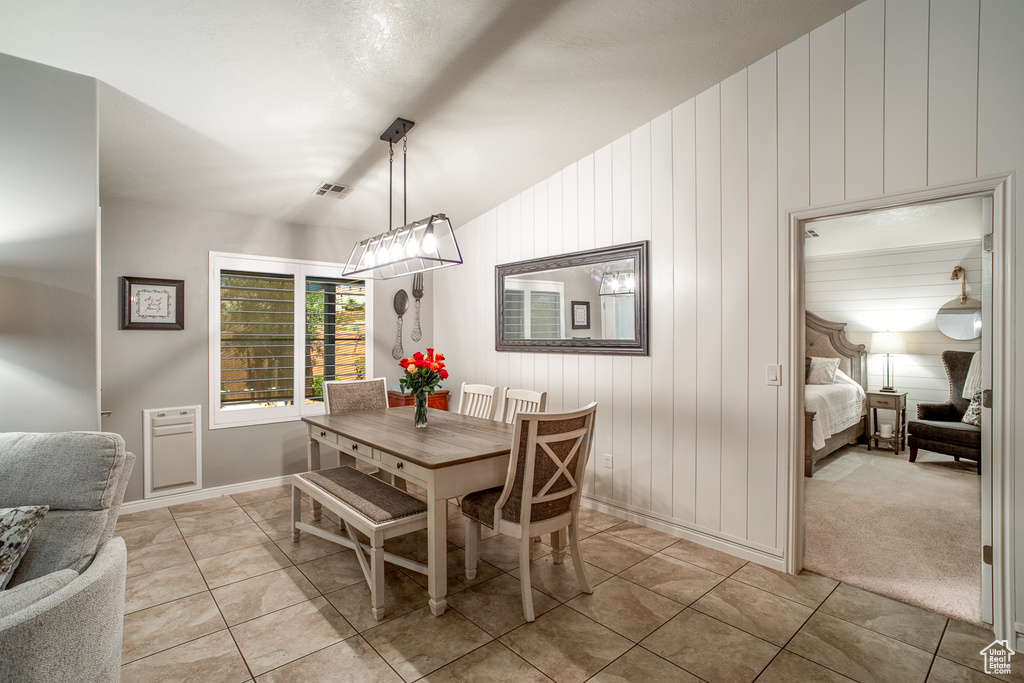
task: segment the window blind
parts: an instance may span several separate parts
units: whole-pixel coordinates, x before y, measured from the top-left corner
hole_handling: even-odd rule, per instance
[[[515,290],[507,289],[505,293],[504,326],[505,337],[509,339],[525,339],[525,299],[524,292],[520,290]]]
[[[292,405],[294,401],[294,321],[295,293],[294,276],[225,270],[221,272],[220,291],[220,402],[222,406],[257,405]]]
[[[361,379],[365,378],[365,341],[366,337],[365,298],[365,283],[359,280],[307,277],[305,296],[305,377],[304,396],[307,403],[323,401],[322,385],[324,381]]]
[[[559,292],[541,291],[532,291],[530,298],[530,339],[556,339],[561,337],[561,307],[560,296]]]

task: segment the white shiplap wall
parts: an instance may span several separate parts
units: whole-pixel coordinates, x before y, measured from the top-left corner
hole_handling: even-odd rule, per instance
[[[961,283],[949,281],[953,266],[960,265],[967,270],[968,296],[981,299],[981,241],[972,241],[808,258],[805,267],[805,303],[808,310],[828,320],[847,322],[847,337],[853,343],[868,346],[868,388],[876,392],[882,384],[884,355],[869,353],[872,331],[903,331],[908,351],[894,358],[894,382],[897,389],[908,393],[908,419],[913,419],[918,402],[942,402],[948,398],[948,382],[939,355],[945,349],[980,351],[980,340],[966,342],[953,340],[940,333],[935,324],[935,312],[945,303],[960,295]],[[881,422],[892,421],[892,414],[886,411],[878,415]]]
[[[436,342],[450,360],[454,387],[461,379],[548,390],[550,409],[573,408],[595,399],[600,403],[595,450],[584,489],[588,497],[631,516],[781,567],[786,529],[788,389],[765,386],[765,363],[781,363],[790,348],[787,210],[1014,170],[1024,166],[1024,134],[1017,118],[1024,109],[1024,85],[1019,67],[1024,61],[1024,3],[1010,0],[870,0],[459,228],[466,266],[437,272]],[[642,239],[652,240],[651,356],[644,358],[494,352],[494,264]],[[597,463],[605,452],[615,454],[613,470]]]

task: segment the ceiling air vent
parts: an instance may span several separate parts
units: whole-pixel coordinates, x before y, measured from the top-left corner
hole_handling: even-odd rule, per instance
[[[315,194],[319,196],[331,197],[337,199],[342,199],[348,196],[351,191],[349,186],[340,185],[331,183],[324,183],[316,190]]]
[[[811,229],[806,229],[805,232],[805,237],[812,238],[819,237],[819,235],[815,230]]]

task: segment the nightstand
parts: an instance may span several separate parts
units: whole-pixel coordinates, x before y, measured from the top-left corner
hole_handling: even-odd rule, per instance
[[[877,449],[879,440],[886,442],[897,454],[906,447],[906,415],[907,393],[877,392],[867,392],[867,398],[869,413],[868,436],[868,451],[872,449],[872,440]],[[877,413],[879,409],[895,411],[897,417],[892,437],[887,439],[879,434],[878,427]]]

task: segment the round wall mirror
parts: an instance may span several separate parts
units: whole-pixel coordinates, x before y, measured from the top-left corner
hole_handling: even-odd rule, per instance
[[[972,340],[980,337],[982,329],[982,318],[981,301],[969,298],[962,302],[959,297],[942,305],[937,313],[936,320],[938,330],[948,337],[958,340]]]

